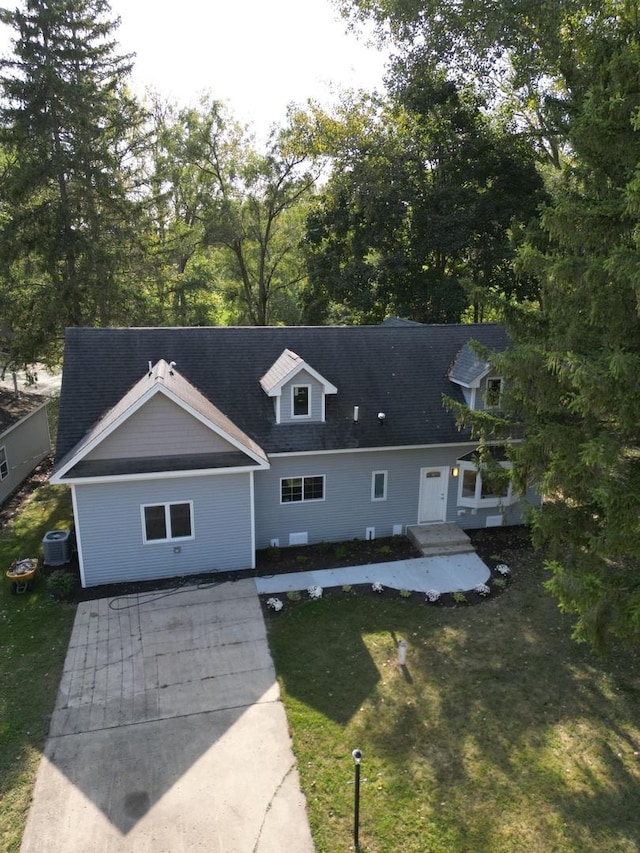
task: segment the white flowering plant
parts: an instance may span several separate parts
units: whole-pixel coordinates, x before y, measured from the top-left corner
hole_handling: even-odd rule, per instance
[[[426,593],[426,598],[430,603],[434,603],[440,599],[441,593],[437,590],[433,589],[429,589]]]
[[[486,596],[490,594],[490,589],[488,585],[484,583],[481,583],[474,588],[474,592],[482,596]]]
[[[511,569],[508,565],[504,563],[500,563],[495,567],[495,571],[503,576],[507,576],[511,573]]]
[[[283,603],[281,599],[274,597],[272,597],[267,600],[267,606],[277,612],[283,608]]]
[[[382,583],[375,581],[377,582],[372,583],[372,591],[378,593],[382,593],[384,589]]]
[[[318,599],[322,598],[323,592],[323,588],[318,585],[310,585],[307,590],[308,594],[311,599]]]

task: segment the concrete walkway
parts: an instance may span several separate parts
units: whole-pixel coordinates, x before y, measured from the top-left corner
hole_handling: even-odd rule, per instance
[[[247,580],[85,602],[78,607],[64,671],[21,848],[22,853],[172,853],[201,850],[210,853],[311,853],[313,846],[297,772],[254,581]]]
[[[256,583],[259,594],[274,594],[306,589],[313,584],[323,588],[379,582],[384,586],[399,590],[404,589],[425,593],[429,590],[436,590],[441,593],[470,590],[482,583],[486,583],[490,576],[490,570],[475,553],[452,554],[334,569],[301,572],[257,578]]]

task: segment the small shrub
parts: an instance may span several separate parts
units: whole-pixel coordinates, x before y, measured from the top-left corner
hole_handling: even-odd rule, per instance
[[[350,593],[352,590],[352,586],[349,584],[343,584],[341,587],[342,592],[346,593]]]
[[[272,597],[267,600],[267,606],[277,612],[283,608],[283,603],[281,599],[274,597]]]
[[[372,591],[378,593],[382,593],[384,589],[383,584],[379,582],[376,582],[372,583]]]
[[[474,592],[484,597],[490,594],[490,588],[486,583],[481,583],[474,588]]]
[[[307,563],[309,559],[308,555],[302,554],[298,554],[295,559],[298,564],[303,565]]]
[[[75,579],[68,571],[61,569],[57,569],[46,579],[46,588],[49,595],[57,601],[65,601],[71,599],[74,593],[76,584]]]
[[[402,598],[407,598],[411,597],[412,593],[412,591],[407,589],[401,589],[399,593]]]
[[[504,563],[500,563],[495,567],[495,571],[504,577],[510,575],[511,571],[510,567]]]
[[[435,603],[440,599],[441,595],[440,591],[433,589],[431,589],[426,592],[426,599],[431,603]]]
[[[452,597],[454,601],[458,604],[467,604],[467,598],[462,590],[457,590],[452,593]]]
[[[343,544],[340,544],[334,547],[334,552],[336,559],[342,560],[347,558],[349,551],[347,546]]]
[[[293,591],[288,591],[286,594],[288,600],[296,602],[301,600],[301,595],[300,591],[296,590],[291,590]]]
[[[500,589],[505,589],[506,585],[506,578],[502,577],[497,577],[492,579],[491,583],[495,588]]]
[[[378,548],[378,554],[381,556],[390,556],[393,552],[392,553],[392,548],[388,545],[383,545]]]
[[[313,585],[308,587],[307,591],[310,598],[315,600],[322,598],[323,592],[323,588],[318,585]]]

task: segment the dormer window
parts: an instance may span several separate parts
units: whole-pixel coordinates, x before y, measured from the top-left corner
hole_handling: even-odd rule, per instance
[[[337,394],[337,388],[298,355],[286,348],[259,381],[265,393],[274,400],[275,424],[290,424],[295,422],[320,423],[325,422],[325,404],[327,395]]]
[[[310,403],[311,399],[311,389],[310,385],[292,385],[292,416],[296,418],[301,417],[308,418],[311,413]]]

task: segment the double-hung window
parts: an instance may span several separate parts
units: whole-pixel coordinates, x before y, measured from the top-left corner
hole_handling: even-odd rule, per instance
[[[324,475],[316,475],[312,476],[304,476],[298,477],[282,478],[280,482],[281,492],[281,503],[319,501],[324,500],[325,494],[325,479]]]
[[[0,447],[0,481],[4,479],[8,476],[9,470],[8,461],[5,447]]]
[[[311,399],[311,387],[308,385],[294,385],[292,388],[292,416],[296,418],[309,417],[311,413],[310,405]]]
[[[386,500],[387,494],[387,471],[372,471],[371,492],[371,501],[382,501]]]
[[[486,409],[499,409],[501,405],[501,400],[503,389],[503,383],[501,377],[491,377],[487,379],[484,401]]]
[[[166,542],[177,540],[194,539],[193,520],[193,501],[143,505],[141,508],[142,518],[143,539],[145,543]]]

